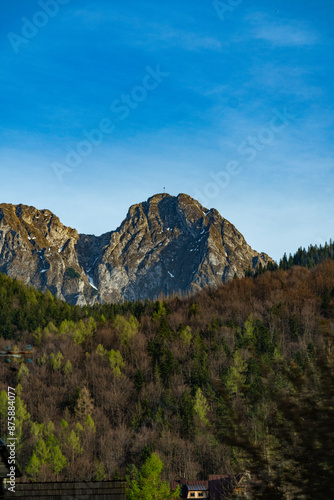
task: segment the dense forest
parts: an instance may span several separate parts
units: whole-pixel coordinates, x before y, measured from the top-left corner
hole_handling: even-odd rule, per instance
[[[290,269],[294,266],[299,266],[311,268],[324,261],[327,259],[334,259],[334,244],[331,239],[330,242],[323,245],[309,245],[308,249],[301,247],[292,256],[291,252],[288,257],[285,252],[279,263],[273,262],[269,262],[265,268],[260,263],[260,265],[256,272],[252,271],[249,268],[246,272],[246,276],[257,275],[269,270],[273,271],[274,270],[281,269],[285,270]]]
[[[16,361],[0,364],[0,397],[1,437],[7,438],[7,387],[16,387],[16,428],[18,460],[24,479],[44,481],[60,479],[104,479],[125,477],[131,464],[139,468],[151,457],[160,457],[164,466],[162,474],[165,481],[179,478],[206,479],[209,474],[238,474],[249,470],[255,498],[334,498],[334,417],[333,413],[334,387],[333,353],[334,287],[333,243],[324,247],[312,247],[282,260],[279,267],[240,279],[236,279],[216,290],[205,290],[195,296],[181,299],[175,296],[165,300],[83,307],[73,307],[55,298],[49,293],[44,294],[0,274],[0,307],[1,351],[8,344],[22,348],[28,343],[33,344],[32,364]]]
[[[289,254],[289,258],[285,253],[278,266],[282,269],[290,269],[296,265],[311,268],[327,259],[334,259],[334,244],[331,239],[330,242],[323,245],[310,245],[307,250],[304,248],[300,247],[294,255]]]

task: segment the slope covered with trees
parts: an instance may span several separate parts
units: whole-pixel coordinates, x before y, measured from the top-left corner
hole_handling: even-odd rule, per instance
[[[266,267],[260,264],[257,270],[253,271],[251,269],[247,269],[246,276],[257,276],[268,270],[271,271],[279,269],[288,270],[295,266],[299,266],[309,268],[309,269],[328,259],[334,259],[334,244],[331,239],[330,242],[323,245],[309,245],[308,249],[301,247],[292,256],[291,252],[288,257],[285,252],[278,265],[276,262],[269,262]]]
[[[117,478],[138,470],[154,452],[164,463],[163,478],[169,480],[181,477],[204,479],[210,474],[251,472],[257,497],[265,498],[299,498],[300,492],[318,492],[316,498],[330,498],[333,487],[333,374],[334,260],[328,260],[311,269],[294,267],[290,270],[268,271],[256,277],[236,279],[215,291],[204,291],[191,298],[151,302],[77,308],[23,286],[0,275],[0,299],[2,334],[1,349],[9,342],[23,348],[26,343],[33,344],[35,351],[32,365],[0,363],[0,397],[1,435],[6,438],[7,386],[17,386],[17,417],[18,459],[25,476],[32,480]],[[129,463],[137,468],[128,470]]]
[[[330,242],[323,245],[309,245],[308,249],[300,247],[295,254],[287,257],[285,253],[282,259],[281,259],[279,264],[281,269],[290,269],[296,265],[310,268],[327,259],[334,259],[334,244],[331,239]]]

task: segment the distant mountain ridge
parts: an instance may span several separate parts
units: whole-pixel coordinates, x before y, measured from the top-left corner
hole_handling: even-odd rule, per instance
[[[214,209],[207,209],[185,193],[175,197],[164,193],[154,195],[146,201],[131,206],[126,217],[118,229],[99,236],[80,234],[74,229],[64,226],[56,215],[49,211],[23,205],[0,204],[0,271],[42,290],[47,290],[70,303],[80,305],[143,299],[178,293],[194,293],[205,287],[216,287],[231,280],[235,276],[242,277],[248,269],[256,270],[260,264],[265,267],[271,259],[266,253],[258,253],[249,246],[240,232]]]

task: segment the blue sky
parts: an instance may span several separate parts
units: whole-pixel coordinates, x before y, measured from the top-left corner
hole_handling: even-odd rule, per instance
[[[254,249],[266,252],[276,259],[310,243],[322,243],[333,236],[333,190],[334,180],[333,141],[334,74],[333,63],[334,5],[332,1],[266,1],[230,0],[214,2],[202,0],[178,2],[99,0],[14,0],[0,4],[0,23],[1,29],[0,202],[23,203],[52,210],[64,224],[77,228],[79,232],[99,234],[116,228],[125,217],[128,207],[166,189],[169,194],[188,193],[209,208],[214,207],[240,230]]]

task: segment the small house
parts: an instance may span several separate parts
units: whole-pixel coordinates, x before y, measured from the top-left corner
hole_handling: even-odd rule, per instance
[[[185,499],[197,499],[220,500],[225,500],[247,498],[251,498],[248,485],[250,477],[247,473],[242,475],[233,477],[229,475],[209,475],[208,480],[188,481],[186,479],[182,479],[171,482],[171,489],[175,490],[178,485],[181,487],[180,498]]]
[[[187,484],[182,487],[186,496],[181,497],[183,498],[192,499],[205,499],[209,498],[209,496],[208,487],[204,484]]]

